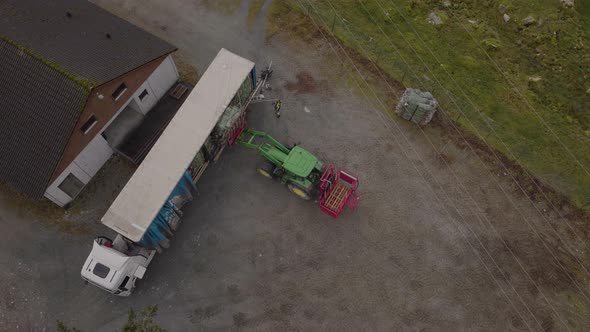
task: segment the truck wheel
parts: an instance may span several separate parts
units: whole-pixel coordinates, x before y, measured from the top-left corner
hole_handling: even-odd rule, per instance
[[[293,182],[288,182],[287,185],[288,189],[294,194],[298,196],[300,198],[306,200],[310,200],[311,198],[311,194],[304,188],[298,184]]]
[[[265,164],[258,168],[258,173],[269,179],[273,179],[273,174],[275,167],[273,164],[267,161]]]

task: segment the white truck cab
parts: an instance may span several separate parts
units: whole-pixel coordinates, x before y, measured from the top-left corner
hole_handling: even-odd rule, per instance
[[[156,250],[149,250],[138,246],[125,240],[120,234],[112,241],[105,237],[98,237],[94,240],[92,250],[82,268],[81,275],[84,280],[102,289],[119,296],[129,296],[132,292],[135,286],[135,280],[143,277],[147,267],[155,255]]]

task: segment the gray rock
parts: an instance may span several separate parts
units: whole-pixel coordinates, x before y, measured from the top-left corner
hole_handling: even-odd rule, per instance
[[[401,97],[396,108],[396,113],[403,118],[409,121],[422,125],[429,123],[437,110],[438,106],[438,102],[437,101],[430,92],[423,92],[417,89],[408,88]]]
[[[529,26],[535,23],[536,21],[536,19],[532,16],[527,16],[522,22],[525,26]]]
[[[590,87],[586,92],[586,93],[590,94]]]
[[[452,4],[451,5],[451,1],[447,0],[445,0],[443,3],[443,7],[446,8],[450,8]],[[574,0],[570,0],[572,1]]]
[[[443,24],[443,23],[442,19],[435,13],[433,12],[429,14],[427,18],[428,23],[429,23],[436,26]]]
[[[538,82],[542,80],[542,78],[538,76],[534,76],[527,78],[530,80],[528,81],[534,82]]]
[[[505,13],[503,16],[504,23],[505,21],[506,23],[510,21],[511,17],[507,14]]]
[[[564,7],[569,8],[573,8],[575,4],[575,0],[560,0],[561,3]]]

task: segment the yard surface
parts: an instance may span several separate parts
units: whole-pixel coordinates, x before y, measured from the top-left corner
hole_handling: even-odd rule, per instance
[[[440,102],[444,116],[450,118],[472,135],[486,140],[491,146],[530,171],[532,175],[564,195],[579,207],[590,208],[590,77],[590,2],[578,0],[573,8],[566,7],[557,0],[517,0],[495,1],[469,0],[448,1],[438,0],[317,0],[288,0],[283,2],[280,14],[293,11],[291,22],[305,21],[310,16],[321,26],[362,57],[375,61],[384,73],[410,86],[433,92]]]
[[[210,166],[198,183],[199,194],[185,211],[184,222],[168,250],[157,256],[131,298],[118,298],[83,283],[78,274],[96,235],[113,235],[98,220],[133,169],[115,157],[66,213],[47,204],[35,204],[15,196],[7,188],[0,189],[0,215],[4,236],[0,244],[0,330],[53,330],[57,319],[87,331],[112,331],[123,325],[128,308],[141,309],[153,304],[159,305],[158,323],[169,331],[246,329],[253,330],[509,330],[583,330],[590,322],[589,267],[587,223],[566,205],[557,207],[524,194],[508,172],[449,137],[444,126],[431,126],[422,130],[381,112],[374,97],[383,96],[358,83],[354,65],[344,65],[313,25],[306,28],[313,35],[303,38],[277,23],[277,9],[270,1],[96,0],[100,6],[175,44],[202,74],[222,46],[256,62],[259,69],[272,60],[275,71],[267,98],[283,98],[283,116],[275,119],[270,104],[253,104],[249,119],[250,128],[266,131],[287,143],[298,143],[324,159],[360,174],[363,198],[358,209],[334,220],[322,213],[314,202],[299,201],[282,186],[255,173],[262,161],[254,152],[238,148],[228,149],[217,163]],[[375,73],[364,73],[376,85]],[[294,14],[285,10],[282,22]],[[275,17],[267,26],[269,11]]]

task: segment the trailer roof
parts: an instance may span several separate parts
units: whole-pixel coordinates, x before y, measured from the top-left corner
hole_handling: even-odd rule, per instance
[[[170,194],[202,146],[243,82],[254,67],[254,63],[222,48],[166,129],[101,220],[104,224],[132,241],[140,241]]]

